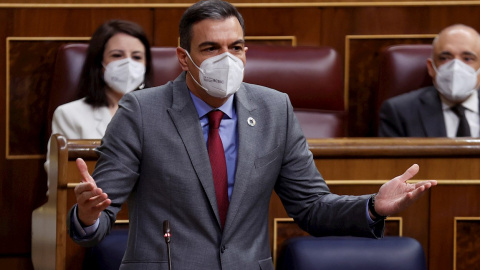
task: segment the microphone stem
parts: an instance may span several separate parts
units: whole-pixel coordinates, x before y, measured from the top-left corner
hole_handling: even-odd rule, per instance
[[[171,255],[170,248],[170,244],[171,243],[167,242],[167,246],[168,262],[168,269],[171,270]]]

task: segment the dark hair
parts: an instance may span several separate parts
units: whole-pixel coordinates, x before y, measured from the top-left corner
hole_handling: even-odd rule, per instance
[[[227,2],[220,0],[202,0],[189,7],[184,13],[181,19],[179,26],[180,46],[189,52],[191,48],[191,41],[192,35],[191,30],[194,24],[201,21],[206,19],[223,20],[233,16],[237,18],[243,30],[243,35],[245,35],[245,29],[243,17],[233,5]]]
[[[87,51],[78,87],[79,92],[86,97],[86,102],[94,107],[107,106],[109,105],[105,90],[106,88],[106,84],[103,78],[103,68],[102,64],[103,60],[103,55],[106,44],[111,37],[119,33],[123,33],[137,38],[141,41],[145,48],[146,65],[145,80],[144,82],[146,87],[151,86],[152,74],[152,65],[150,45],[142,27],[135,23],[123,20],[111,20],[101,25],[92,36]]]

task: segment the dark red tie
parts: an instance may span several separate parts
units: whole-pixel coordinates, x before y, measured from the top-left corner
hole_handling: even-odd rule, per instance
[[[226,164],[225,155],[222,142],[220,137],[219,130],[220,122],[223,116],[223,111],[215,110],[208,113],[209,122],[208,149],[216,194],[217,203],[219,211],[220,219],[223,228],[225,221],[229,204],[228,197],[228,181]]]

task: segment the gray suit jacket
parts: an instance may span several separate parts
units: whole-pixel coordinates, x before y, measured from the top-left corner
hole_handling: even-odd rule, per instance
[[[127,201],[129,213],[130,226],[128,246],[120,269],[167,269],[166,247],[162,234],[162,222],[169,219],[172,229],[171,252],[173,269],[273,269],[268,230],[268,215],[270,196],[274,189],[280,197],[287,211],[302,228],[314,235],[351,235],[371,237],[382,236],[384,226],[382,221],[372,230],[367,222],[366,207],[368,196],[339,196],[330,193],[328,188],[317,169],[287,95],[264,87],[243,83],[233,99],[238,118],[238,161],[234,187],[223,232],[220,226],[212,175],[208,154],[197,113],[187,89],[184,72],[176,80],[165,85],[128,94],[121,100],[119,109],[109,125],[99,151],[100,155],[93,177],[113,202],[111,206],[102,213],[98,230],[92,238],[85,240],[74,239],[79,245],[90,246],[96,244],[108,233],[122,204]],[[251,127],[246,120],[252,116],[257,124]]]
[[[438,92],[433,85],[404,94],[389,99],[382,104],[380,112],[379,137],[447,137],[441,101]]]

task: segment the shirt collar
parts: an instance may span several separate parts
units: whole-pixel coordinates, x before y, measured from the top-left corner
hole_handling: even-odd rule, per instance
[[[215,108],[209,105],[203,101],[203,100],[196,96],[190,91],[190,95],[192,98],[195,107],[200,118],[204,117],[207,113],[208,114],[211,110],[216,109],[220,110],[231,119],[233,116],[233,105],[234,95],[231,95],[223,105],[217,108]]]
[[[472,95],[463,102],[462,105],[465,108],[473,112],[477,113],[480,111],[479,110],[478,90],[474,91],[473,91]],[[442,101],[442,107],[444,110],[450,108],[456,104],[447,100],[441,95],[440,96],[440,97]]]

